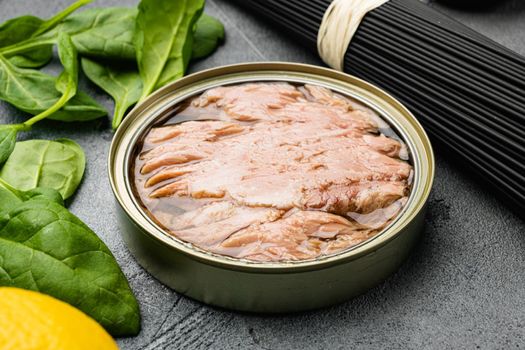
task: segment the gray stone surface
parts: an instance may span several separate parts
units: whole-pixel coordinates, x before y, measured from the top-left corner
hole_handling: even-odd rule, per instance
[[[492,196],[491,190],[474,182],[461,172],[461,166],[449,163],[446,156],[438,151],[436,181],[430,201],[426,229],[422,239],[409,259],[399,271],[382,284],[356,299],[332,308],[294,315],[270,316],[241,314],[212,308],[179,295],[162,285],[136,264],[120,237],[115,215],[113,199],[106,174],[106,159],[112,135],[107,119],[83,124],[40,123],[32,132],[24,134],[23,138],[47,138],[69,137],[79,142],[87,153],[88,166],[82,186],[70,205],[71,210],[97,232],[115,254],[140,302],[142,315],[142,331],[137,337],[118,340],[121,349],[200,349],[209,348],[264,349],[379,348],[412,349],[480,348],[485,349],[525,348],[525,223]],[[212,57],[192,65],[191,71],[242,61],[275,60],[320,63],[317,58],[258,19],[223,0],[208,0],[206,11],[220,18],[226,26],[227,42]],[[497,2],[492,8],[472,11],[443,9],[459,20],[516,51],[525,55],[525,2],[518,0]],[[46,18],[68,4],[69,0],[0,0],[0,21],[28,12]],[[12,122],[24,120],[24,114],[2,103],[0,107],[0,122]],[[82,79],[82,87],[111,109],[111,100]],[[134,5],[134,0],[99,0],[93,6]],[[56,64],[48,69],[57,71]]]

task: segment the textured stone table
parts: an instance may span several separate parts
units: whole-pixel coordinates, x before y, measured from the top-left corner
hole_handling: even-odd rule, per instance
[[[212,308],[184,297],[163,286],[137,265],[120,238],[112,196],[106,174],[106,160],[112,133],[106,118],[91,123],[79,124],[41,123],[32,132],[24,134],[24,138],[48,138],[69,137],[79,142],[86,152],[88,164],[84,182],[69,207],[106,242],[122,267],[141,305],[142,331],[137,337],[118,340],[122,349],[203,349],[208,348],[263,349],[383,348],[415,349],[430,348],[505,349],[525,347],[525,223],[494,198],[490,190],[474,182],[462,173],[460,165],[448,163],[446,155],[438,153],[436,181],[430,201],[426,232],[409,259],[399,271],[386,281],[364,295],[341,305],[319,311],[283,316],[265,316],[236,313]],[[227,42],[212,57],[192,65],[191,71],[237,62],[265,60],[293,61],[320,64],[319,60],[254,16],[246,13],[224,0],[208,0],[206,11],[220,18],[226,26]],[[494,1],[495,7],[474,11],[443,9],[459,20],[525,56],[525,1]],[[68,4],[68,0],[0,0],[0,21],[27,12],[46,18]],[[0,121],[5,122],[22,121],[26,115],[5,104],[0,104]],[[111,109],[112,101],[82,78],[81,86]],[[95,1],[94,6],[135,5],[133,0]],[[51,70],[57,72],[56,64]]]

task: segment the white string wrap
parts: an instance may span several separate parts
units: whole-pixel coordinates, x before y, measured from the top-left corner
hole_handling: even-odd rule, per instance
[[[335,69],[341,71],[343,70],[344,56],[352,38],[363,18],[368,12],[380,6],[389,0],[334,0],[327,9],[323,17],[318,33],[317,40],[317,44],[319,55],[326,64]]]

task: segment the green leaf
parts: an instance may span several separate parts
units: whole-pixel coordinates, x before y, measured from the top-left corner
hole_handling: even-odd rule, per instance
[[[47,64],[52,58],[52,45],[46,45],[34,49],[30,51],[21,53],[15,56],[9,57],[9,61],[13,64],[19,67],[32,68],[38,68],[43,66]]]
[[[81,7],[91,2],[91,0],[79,0],[74,3],[54,16],[47,20],[43,20],[37,17],[29,15],[25,15],[8,20],[0,25],[0,47],[6,47],[43,34],[53,29],[72,13]]]
[[[2,125],[0,128],[0,165],[4,163],[8,158],[14,149],[16,141],[17,132],[16,128],[12,127],[8,125]]]
[[[0,47],[0,54],[9,59],[10,62],[20,67],[35,68],[45,65],[52,57],[52,47],[55,42],[55,38],[35,37],[37,38],[30,38],[5,47]]]
[[[28,39],[40,28],[44,21],[38,17],[26,15],[8,20],[1,25],[0,26],[0,46],[3,47],[13,45]],[[52,45],[48,45],[46,46],[40,47],[27,52],[19,53],[21,54],[8,58],[14,64],[21,67],[39,67],[48,63],[52,57]]]
[[[53,189],[40,187],[27,191],[23,191],[16,189],[0,178],[0,218],[23,202],[32,199],[45,199],[64,206],[64,201],[60,193]]]
[[[49,31],[54,28],[72,13],[77,10],[77,9],[90,3],[93,0],[77,0],[77,1],[51,18],[42,23],[38,30],[31,36],[35,37]]]
[[[142,0],[139,5],[134,36],[134,40],[139,70],[144,87],[141,99],[145,97],[157,88],[183,75],[191,56],[191,51],[194,25],[201,13],[204,5],[204,0],[183,0],[179,1],[163,0]]]
[[[98,57],[125,60],[135,60],[135,52],[132,39],[136,14],[136,9],[122,7],[112,7],[110,8],[94,8],[74,14],[61,23],[50,35],[56,35],[57,32],[65,32],[71,35],[73,41],[79,53],[84,56]]]
[[[28,15],[17,17],[9,20],[0,25],[0,47],[5,47],[14,45],[35,37],[44,33],[52,29],[71,13],[80,7],[90,2],[90,0],[81,0],[76,2],[67,8],[51,18],[45,21],[37,17]],[[48,63],[52,57],[52,44],[47,44],[18,54],[9,58],[11,63],[20,67],[33,68],[40,67]]]
[[[78,82],[78,58],[76,49],[71,40],[70,36],[64,33],[60,33],[57,40],[57,44],[59,57],[64,69],[58,78],[55,84],[55,88],[65,96],[67,97],[66,102],[76,94]]]
[[[135,65],[125,65],[123,62],[118,64],[109,62],[102,64],[86,58],[82,58],[82,69],[88,78],[111,96],[115,101],[115,109],[112,123],[113,129],[116,129],[120,124],[124,115],[128,108],[136,103],[140,98],[142,90],[142,82]]]
[[[194,41],[192,51],[192,59],[196,59],[203,58],[211,54],[224,39],[225,32],[223,24],[217,19],[204,13],[203,13],[197,22],[194,37]]]
[[[16,189],[26,191],[40,187],[47,187],[57,190],[65,200],[74,193],[81,181],[85,167],[85,158],[84,153],[78,144],[71,140],[65,139],[60,139],[55,141],[41,140],[33,140],[17,142],[11,155],[0,171],[0,178]]]
[[[3,47],[11,45],[22,41],[31,38],[33,34],[38,30],[44,21],[37,17],[28,15],[13,18],[5,22],[0,25],[0,45]]]
[[[137,13],[136,9],[122,8],[115,8],[113,9],[103,9],[99,12],[105,12],[107,16],[106,22],[98,21],[96,26],[87,30],[78,33],[73,36],[73,41],[79,52],[86,56],[99,57],[122,60],[135,60],[135,51],[133,43],[133,35],[135,19]]]
[[[135,8],[115,7],[108,8],[94,8],[73,14],[63,21],[51,34],[55,34],[61,30],[71,35],[74,43],[79,53],[84,56],[99,58],[125,60],[136,60],[136,55],[133,40],[133,34],[137,12]],[[197,21],[192,52],[192,59],[202,58],[211,54],[224,38],[224,28],[221,22],[215,18],[203,13]]]
[[[42,113],[52,107],[63,95],[55,89],[56,78],[37,70],[27,69],[17,67],[12,64],[6,59],[0,55],[0,99],[1,99],[26,112],[35,115]],[[88,96],[82,93],[78,93],[61,109],[50,116],[49,119],[68,121],[83,121],[97,118],[106,115],[105,109]]]
[[[36,196],[24,202],[15,204],[14,208],[0,218],[0,285],[16,287],[39,291],[64,301],[81,310],[101,324],[106,330],[114,336],[136,335],[140,328],[140,315],[137,302],[123,274],[110,251],[93,231],[61,205],[42,196]],[[5,191],[0,190],[0,198]]]
[[[133,8],[119,7],[109,7],[105,8],[91,8],[71,15],[61,22],[54,30],[49,32],[49,35],[56,36],[58,32],[65,32],[73,37],[84,32],[97,28],[124,22],[133,21],[135,16],[136,16],[137,10]]]
[[[14,192],[5,187],[0,182],[0,218],[6,214],[17,206],[22,203],[23,200]]]
[[[61,97],[48,109],[44,111],[23,123],[24,126],[29,127],[43,119],[47,118],[61,108],[76,94],[78,81],[78,59],[76,50],[69,36],[64,33],[60,33],[57,39],[57,43],[60,60],[64,68],[63,72],[59,76],[55,83],[55,87],[58,92],[62,93]]]
[[[205,2],[204,0],[187,0],[186,11],[178,31],[167,61],[160,77],[155,87],[157,89],[183,76],[185,73],[192,55],[193,39],[193,33],[195,25],[203,10]]]
[[[47,118],[49,119],[67,122],[74,122],[79,121],[81,122],[93,120],[107,115],[107,110],[99,104],[92,98],[80,90],[66,105],[59,110]]]
[[[177,35],[170,51],[168,59],[156,84],[155,90],[183,76],[185,73],[192,55],[193,39],[193,33],[197,19],[201,16],[205,2],[204,0],[188,0],[186,6],[186,11],[180,26],[177,32]]]
[[[54,202],[64,207],[64,201],[61,194],[57,191],[51,188],[39,187],[28,191],[18,191],[18,196],[22,201],[26,201],[32,199],[44,199],[48,201]]]
[[[32,114],[37,114],[47,109],[51,106],[59,99],[61,95],[55,88],[55,78],[39,71],[21,68],[16,67],[4,58],[0,56],[0,98],[20,109]]]

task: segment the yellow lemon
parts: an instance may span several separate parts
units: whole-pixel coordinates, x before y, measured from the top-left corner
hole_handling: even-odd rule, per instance
[[[88,316],[70,305],[49,296],[36,292],[10,287],[0,287],[0,350],[118,350],[117,345],[109,334],[96,322]]]

